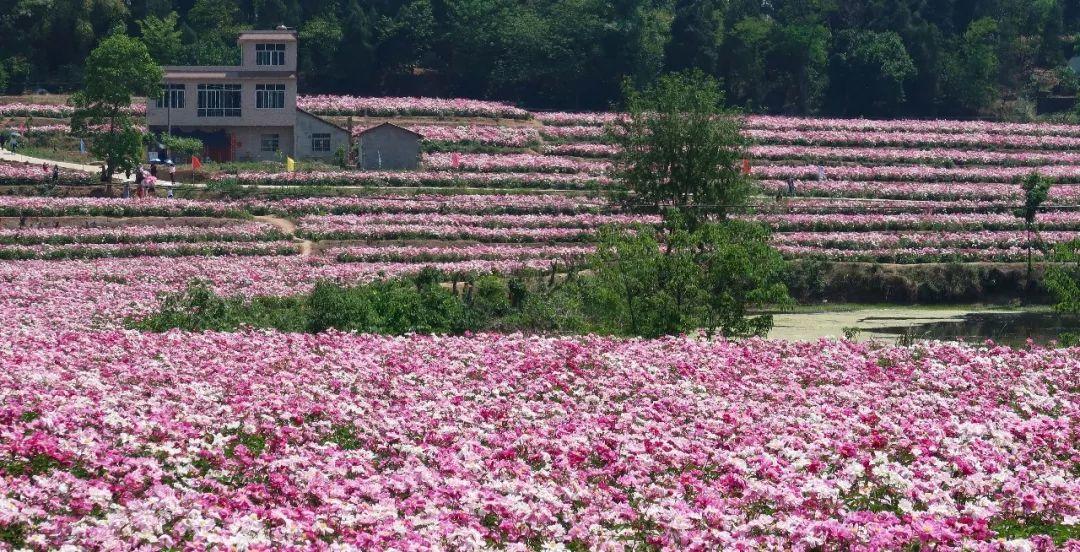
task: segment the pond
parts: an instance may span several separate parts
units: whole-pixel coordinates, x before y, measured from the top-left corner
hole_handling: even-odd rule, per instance
[[[1063,315],[1050,312],[981,312],[964,315],[961,319],[879,328],[874,333],[897,336],[906,334],[915,339],[931,339],[950,340],[963,337],[968,342],[980,342],[990,339],[1000,344],[1014,346],[1023,346],[1029,338],[1040,344],[1044,344],[1057,339],[1064,333],[1080,333],[1080,317]]]
[[[906,336],[916,339],[931,339],[952,340],[960,338],[976,344],[988,339],[1004,345],[1022,346],[1029,337],[1041,345],[1060,337],[1063,332],[1080,333],[1080,317],[1060,314],[1044,310],[1038,311],[908,307],[883,307],[879,308],[858,308],[846,311],[779,314],[774,318],[775,326],[769,337],[774,339],[811,340],[823,337],[843,337],[846,329],[857,328],[856,339],[895,342]]]

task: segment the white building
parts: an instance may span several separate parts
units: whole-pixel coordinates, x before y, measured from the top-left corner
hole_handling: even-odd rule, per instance
[[[165,66],[162,98],[147,101],[147,122],[151,132],[198,138],[204,142],[204,156],[215,161],[273,160],[288,156],[298,159],[333,157],[338,148],[349,148],[349,133],[345,129],[297,108],[297,58],[298,44],[296,31],[280,28],[276,30],[245,31],[237,38],[243,57],[239,66]]]

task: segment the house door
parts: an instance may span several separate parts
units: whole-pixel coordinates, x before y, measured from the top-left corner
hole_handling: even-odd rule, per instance
[[[226,162],[232,160],[232,152],[231,144],[228,133],[223,130],[205,133],[202,138],[206,157],[216,162]]]

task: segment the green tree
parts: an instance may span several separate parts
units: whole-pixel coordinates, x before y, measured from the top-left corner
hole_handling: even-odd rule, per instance
[[[312,19],[306,22],[299,32],[299,37],[305,47],[299,51],[302,57],[301,70],[301,76],[306,83],[313,83],[318,86],[327,66],[335,63],[338,49],[344,35],[343,29],[337,18],[331,15]]]
[[[738,105],[746,105],[750,108],[759,108],[765,105],[771,81],[767,78],[769,49],[771,45],[770,37],[773,33],[774,20],[761,16],[743,18],[736,23],[726,38],[725,45],[730,54],[726,57],[727,69],[724,82],[730,98]]]
[[[996,81],[998,69],[998,59],[995,49],[997,22],[989,18],[983,18],[971,23],[963,35],[955,52],[947,56],[945,63],[945,74],[943,90],[945,99],[953,104],[956,110],[964,112],[977,112],[989,106],[997,96]]]
[[[1058,244],[1052,257],[1053,262],[1049,265],[1045,279],[1045,284],[1055,299],[1055,310],[1065,313],[1080,314],[1080,239]]]
[[[151,15],[138,22],[141,34],[141,41],[145,44],[153,59],[161,65],[179,64],[181,60],[182,46],[181,33],[177,26],[179,17],[176,12],[170,12],[163,18]]]
[[[86,64],[84,88],[71,97],[75,107],[71,124],[74,133],[91,137],[90,152],[104,161],[101,179],[108,184],[116,171],[133,170],[142,156],[143,144],[142,131],[137,127],[129,109],[133,96],[155,97],[158,93],[163,72],[154,62],[144,44],[128,36],[117,34],[104,39],[89,55]]]
[[[916,68],[899,35],[893,32],[884,32],[845,30],[837,35],[837,42],[840,46],[829,68],[834,72],[830,84],[830,99],[835,105],[833,111],[848,114],[870,115],[895,112],[905,99],[905,84],[916,75]]]
[[[752,189],[750,176],[742,174],[740,163],[746,156],[747,142],[738,113],[724,107],[724,95],[715,79],[697,71],[665,75],[642,91],[626,90],[628,118],[612,128],[610,138],[622,147],[615,165],[615,174],[625,188],[625,200],[630,204],[650,206],[656,210],[674,209],[692,227],[711,216],[725,218],[729,212],[740,209],[747,201]]]
[[[831,40],[831,32],[825,25],[814,23],[797,23],[775,27],[771,42],[769,65],[776,82],[774,86],[779,98],[771,104],[772,109],[808,114],[817,111],[828,85],[829,44]]]
[[[713,75],[719,66],[719,45],[722,39],[722,11],[716,7],[715,0],[677,0],[671,30],[671,40],[667,46],[665,68],[670,71],[679,71],[691,69],[697,69]]]
[[[700,225],[694,232],[677,226],[662,235],[652,228],[608,229],[601,232],[597,252],[591,262],[592,276],[585,280],[583,303],[586,317],[595,331],[619,335],[654,337],[702,330],[730,337],[765,335],[772,326],[772,316],[751,312],[762,307],[788,304],[790,300],[783,282],[785,264],[779,254],[768,245],[768,232],[760,225],[739,221]]]
[[[1037,217],[1040,207],[1047,199],[1052,183],[1050,179],[1043,177],[1036,171],[1027,176],[1021,184],[1024,191],[1024,205],[1014,213],[1024,220],[1026,236],[1027,260],[1027,278],[1029,282],[1032,274],[1032,230],[1037,230]]]
[[[160,143],[165,146],[169,153],[170,158],[175,162],[182,162],[187,159],[202,152],[204,146],[202,141],[196,138],[191,138],[174,136],[167,134],[160,135]]]

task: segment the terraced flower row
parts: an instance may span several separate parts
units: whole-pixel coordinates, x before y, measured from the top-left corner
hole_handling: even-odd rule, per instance
[[[777,250],[788,259],[822,258],[840,262],[860,262],[906,264],[934,263],[1003,262],[1013,263],[1026,261],[1028,257],[1028,249],[1021,247],[997,248],[974,248],[929,246],[923,247],[899,247],[877,248],[871,247],[856,249],[819,247],[812,245],[776,245]],[[1041,261],[1046,256],[1042,250],[1033,249],[1030,254],[1034,260]]]
[[[363,97],[322,95],[320,96],[299,96],[296,103],[299,108],[316,114],[327,115],[394,116],[467,117],[477,117],[519,119],[531,118],[529,112],[504,103],[456,98],[450,99],[411,97]]]
[[[200,241],[196,242],[85,243],[57,245],[50,244],[28,245],[0,245],[0,259],[9,260],[48,259],[80,259],[146,257],[230,256],[296,255],[300,253],[299,245],[290,241],[263,241],[255,242],[239,241],[229,242]]]
[[[531,259],[578,260],[594,252],[595,248],[590,246],[558,245],[525,246],[484,244],[476,245],[466,245],[448,243],[435,246],[407,246],[395,245],[342,247],[327,249],[326,254],[342,262],[441,262],[471,260],[522,260]]]
[[[573,158],[550,155],[522,154],[476,154],[430,153],[423,156],[423,164],[427,169],[438,171],[455,170],[475,172],[504,172],[569,173],[604,174],[610,169],[610,164],[602,161],[587,161]]]
[[[878,213],[862,214],[840,213],[792,213],[786,214],[766,213],[742,217],[766,224],[778,231],[858,231],[881,230],[938,230],[957,231],[1016,230],[1024,227],[1023,220],[1010,213],[909,213]],[[1069,231],[1080,228],[1080,212],[1053,212],[1040,215],[1038,221],[1041,229]]]
[[[1040,232],[1029,237],[1025,231],[973,231],[951,232],[871,232],[779,232],[772,235],[772,241],[779,245],[799,245],[841,249],[943,247],[1008,249],[1025,247],[1030,239],[1034,242],[1050,245],[1080,238],[1080,231],[1058,231]]]
[[[51,170],[45,170],[39,165],[35,165],[0,163],[0,186],[12,186],[39,185],[51,180]],[[63,170],[60,174],[60,180],[65,184],[88,185],[95,183],[95,179],[85,173]]]
[[[1038,167],[1051,164],[1074,165],[1080,163],[1080,152],[1022,151],[1018,152],[937,148],[930,149],[890,148],[858,148],[811,146],[756,145],[749,148],[749,155],[756,159],[783,160],[799,160],[817,162],[878,162],[883,163],[991,165]]]
[[[89,228],[81,226],[66,226],[39,228],[0,228],[0,244],[54,244],[91,243],[106,244],[156,242],[246,241],[270,241],[283,239],[283,234],[275,226],[264,223],[251,222],[224,226],[157,226],[130,224],[112,227]]]
[[[519,127],[494,125],[402,125],[406,128],[422,135],[425,141],[459,145],[472,144],[519,148],[535,145],[540,141],[540,134],[535,128],[524,126]],[[353,134],[360,134],[365,128],[355,128]]]
[[[1043,123],[1017,123],[982,121],[898,119],[891,120],[817,118],[751,115],[744,120],[747,128],[765,130],[798,131],[843,131],[960,134],[976,133],[1044,136],[1063,136],[1080,137],[1080,126],[1065,124]],[[625,114],[606,112],[552,112],[535,114],[536,119],[548,126],[605,126],[623,119]]]
[[[1071,150],[1080,149],[1080,136],[1027,135],[980,133],[976,132],[955,134],[824,130],[807,131],[803,130],[765,130],[752,128],[747,130],[747,134],[752,140],[774,144],[790,144],[814,146],[859,146],[952,147],[977,147],[993,149],[1017,149],[1032,150],[1036,149]]]
[[[512,213],[563,214],[606,211],[612,208],[607,202],[598,198],[552,194],[523,195],[460,194],[444,195],[385,194],[375,197],[344,196],[340,197],[309,197],[274,200],[247,199],[234,201],[162,199],[152,198],[135,201],[118,198],[107,198],[19,196],[0,196],[0,216],[9,217],[103,216],[108,217],[159,216],[166,217],[199,216],[237,218],[248,212],[255,214],[348,213],[363,213],[432,212],[482,214]]]
[[[121,198],[63,197],[25,196],[0,196],[0,216],[8,217],[31,216],[102,216],[107,217],[162,216],[166,217],[189,216],[233,217],[241,215],[236,203],[219,201],[205,201],[176,199],[148,198],[135,201]]]
[[[769,549],[1046,549],[1051,538],[1016,534],[1016,526],[1064,532],[1078,523],[1080,492],[1075,474],[1080,393],[1074,378],[1080,366],[1075,350],[1020,350],[929,344],[904,349],[837,342],[808,343],[526,338],[517,336],[387,338],[347,334],[74,332],[7,331],[1,353],[0,445],[3,528],[31,546],[44,549],[221,548],[477,549],[484,547],[609,550],[638,546],[664,550]]]
[[[660,217],[646,216],[577,214],[573,215],[446,215],[424,213],[420,214],[307,216],[299,220],[300,235],[314,239],[463,239],[486,241],[529,242],[562,241],[590,241],[600,225],[657,224]]]
[[[1015,205],[1023,198],[1023,188],[1017,184],[991,183],[888,182],[878,181],[805,180],[797,183],[797,192],[801,195],[844,198],[873,198],[927,200],[971,200],[1008,202]],[[1067,184],[1054,186],[1050,189],[1047,201],[1051,204],[1075,205],[1080,197],[1080,186]],[[763,180],[758,184],[762,193],[768,195],[776,191],[787,194],[787,182],[780,180]]]
[[[611,180],[604,176],[583,174],[550,174],[530,172],[521,173],[507,172],[493,173],[441,171],[375,172],[347,171],[274,173],[253,171],[239,173],[235,175],[221,175],[214,177],[213,181],[234,181],[246,185],[294,185],[416,187],[501,188],[516,188],[586,190],[609,185]]]
[[[752,168],[752,174],[763,179],[799,179],[812,180],[817,178],[820,170],[828,180],[854,181],[878,180],[883,181],[948,182],[1018,182],[1023,178],[1031,174],[1035,169],[1026,167],[972,167],[950,168],[913,165],[878,166],[831,166],[809,165],[757,165]],[[1051,165],[1038,167],[1038,173],[1059,183],[1080,183],[1080,165]]]

